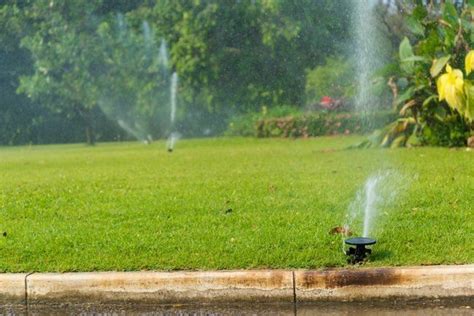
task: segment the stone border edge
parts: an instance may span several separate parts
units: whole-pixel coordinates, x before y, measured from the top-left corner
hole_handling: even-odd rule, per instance
[[[40,304],[44,302],[75,303],[143,303],[166,304],[259,302],[274,302],[285,303],[324,301],[357,301],[398,298],[409,300],[435,298],[474,297],[474,265],[459,265],[374,268],[355,267],[312,270],[264,270],[151,272],[153,271],[131,272],[23,273],[14,274],[8,273],[0,274],[0,304]]]

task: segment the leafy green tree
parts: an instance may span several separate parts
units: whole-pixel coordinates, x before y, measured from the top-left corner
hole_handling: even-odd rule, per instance
[[[172,62],[180,77],[180,91],[188,113],[202,113],[213,118],[216,113],[226,115],[258,110],[262,105],[271,107],[284,104],[304,105],[305,76],[306,70],[322,63],[326,56],[343,50],[343,44],[348,37],[350,1],[341,1],[337,2],[324,0],[314,1],[252,1],[248,0],[224,2],[215,0],[206,1],[158,0],[152,9],[143,8],[130,13],[130,17],[138,24],[145,18],[156,27],[158,33],[170,43]]]
[[[87,143],[95,144],[95,137],[94,118],[91,111],[96,105],[97,96],[96,83],[93,75],[96,71],[100,71],[97,56],[98,39],[94,34],[98,23],[94,18],[94,13],[98,5],[87,2],[63,2],[35,1],[23,9],[24,18],[31,23],[34,31],[22,38],[22,45],[30,51],[34,60],[34,73],[30,76],[21,77],[19,91],[25,93],[32,99],[40,102],[54,111],[60,112],[70,117],[78,117],[84,121]]]
[[[28,141],[28,137],[30,136],[34,118],[37,114],[35,107],[26,97],[17,95],[16,91],[18,84],[18,75],[27,74],[32,68],[32,64],[27,51],[19,47],[20,34],[20,21],[15,17],[19,15],[19,8],[15,6],[0,5],[0,28],[2,31],[0,34],[0,89],[1,93],[0,104],[0,144],[16,144]]]
[[[138,73],[140,60],[131,55],[125,57],[121,44],[114,43],[110,28],[112,21],[118,12],[124,13],[133,33],[139,34],[144,20],[148,21],[155,31],[154,40],[165,38],[171,49],[171,66],[180,76],[180,93],[190,122],[195,120],[196,116],[214,119],[236,113],[284,104],[300,105],[304,104],[305,71],[322,63],[327,56],[339,52],[348,33],[350,1],[310,0],[253,1],[249,0],[238,1],[160,0],[155,2],[141,1],[75,1],[61,2],[41,0],[12,1],[13,5],[22,2],[22,8],[8,20],[17,21],[25,32],[21,34],[23,48],[28,50],[33,60],[33,73],[21,76],[19,91],[29,96],[32,100],[69,119],[80,121],[86,132],[88,143],[94,143],[96,130],[101,128],[97,123],[98,107],[104,98],[104,90],[111,98],[129,90],[140,113],[150,113],[153,96],[155,68],[152,64],[140,79]],[[122,58],[128,59],[130,68],[112,67]],[[115,84],[115,91],[109,87]]]
[[[27,0],[25,1],[13,1],[8,7],[17,11],[8,19],[6,23],[19,25],[22,48],[27,49],[33,60],[33,73],[21,76],[18,91],[27,95],[30,99],[45,106],[53,112],[59,114],[68,120],[80,121],[85,130],[87,144],[95,144],[96,135],[98,88],[97,76],[102,70],[100,40],[96,33],[99,24],[104,17],[112,12],[134,9],[141,2],[113,1],[51,1],[41,0],[37,1]]]
[[[282,96],[278,103],[303,105],[305,101],[306,70],[323,64],[328,56],[341,55],[347,47],[346,43],[350,38],[350,11],[352,6],[351,1],[337,1],[285,0],[283,1],[263,1],[263,8],[266,18],[262,24],[264,44],[272,48],[273,64],[277,67],[268,71],[267,78],[273,78],[270,82],[272,90],[280,91]]]

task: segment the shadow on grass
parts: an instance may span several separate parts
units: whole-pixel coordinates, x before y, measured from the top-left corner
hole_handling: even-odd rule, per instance
[[[375,261],[385,260],[391,258],[393,254],[392,251],[386,250],[377,251],[375,250],[370,256],[370,261],[374,262]]]

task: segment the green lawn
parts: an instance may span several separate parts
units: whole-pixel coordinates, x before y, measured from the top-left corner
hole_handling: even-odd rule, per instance
[[[397,176],[392,176],[391,202],[382,206],[372,234],[378,240],[368,266],[474,263],[474,152],[436,148],[381,150],[345,150],[345,146],[358,142],[356,137],[331,137],[305,140],[233,139],[190,140],[178,142],[176,152],[168,154],[162,141],[148,146],[137,143],[100,144],[94,147],[79,145],[66,145],[0,148],[0,233],[6,231],[6,236],[0,236],[0,271],[60,271],[273,268],[309,268],[346,265],[346,260],[341,250],[341,236],[328,234],[331,229],[344,223],[349,206],[369,175],[379,170],[390,170]],[[362,232],[359,224],[351,228],[358,234]]]

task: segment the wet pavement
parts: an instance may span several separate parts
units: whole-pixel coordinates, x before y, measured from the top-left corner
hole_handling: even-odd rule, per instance
[[[0,306],[0,315],[66,315],[97,316],[143,315],[147,316],[160,315],[291,315],[388,315],[474,315],[474,297],[455,299],[436,299],[410,302],[397,300],[372,302],[337,302],[298,304],[261,304],[257,303],[249,305],[176,305],[117,304],[112,305],[106,304],[71,304],[59,303],[44,305],[31,305],[27,307],[23,305],[6,305]]]

